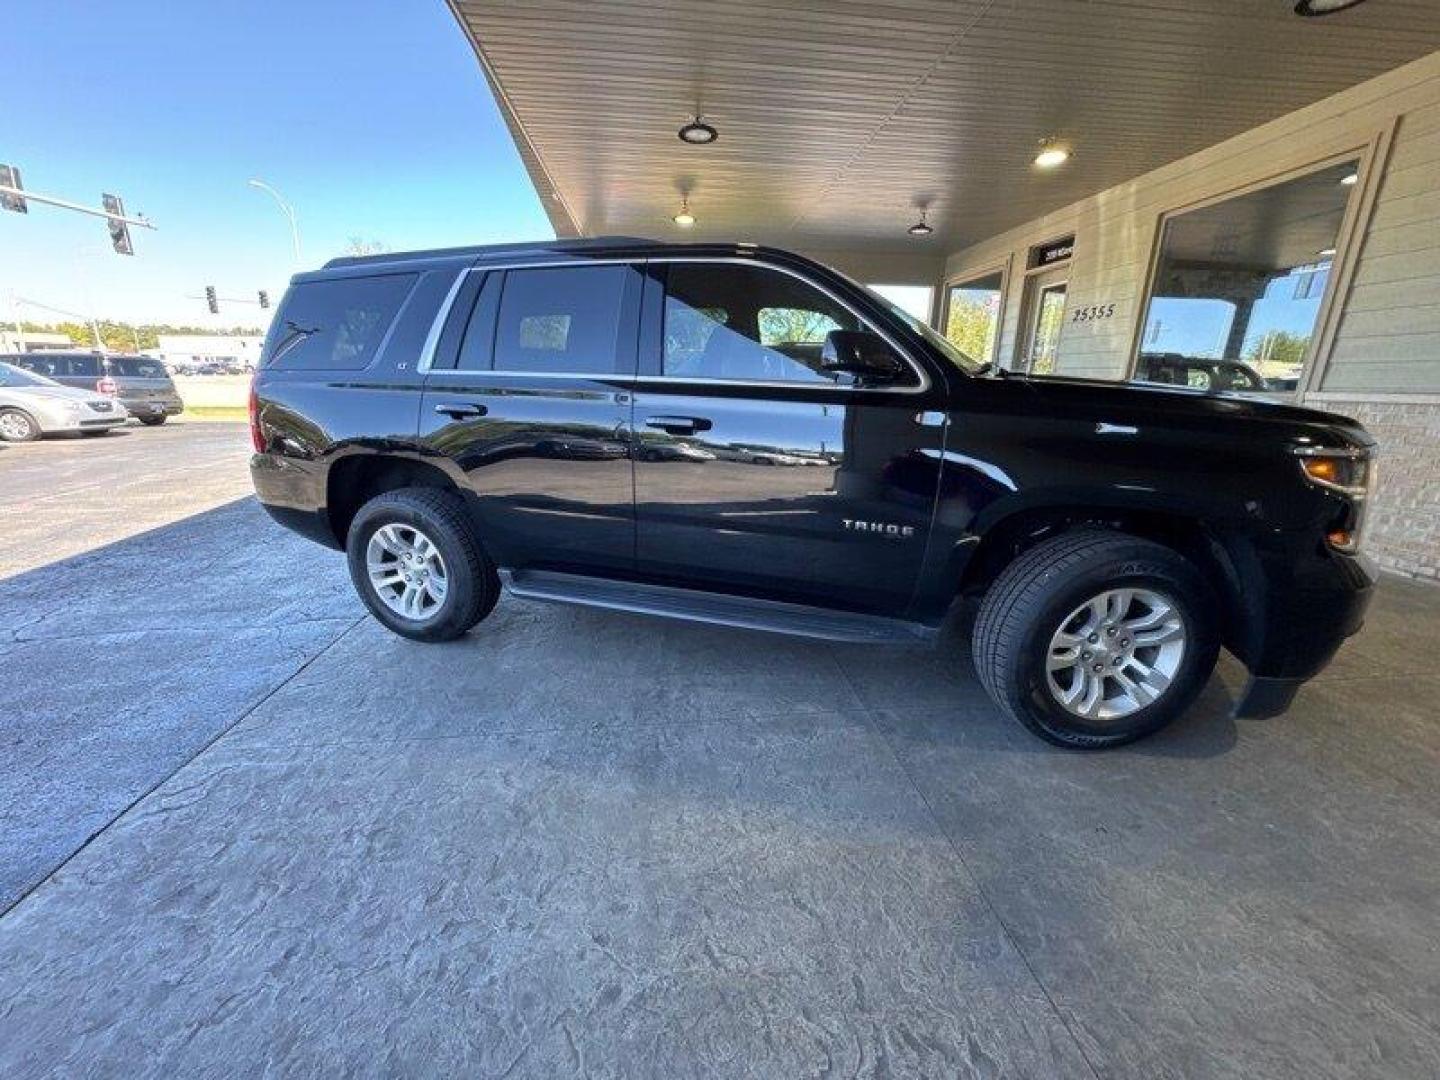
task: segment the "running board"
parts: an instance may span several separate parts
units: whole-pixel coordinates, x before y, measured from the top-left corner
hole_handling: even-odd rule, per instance
[[[501,579],[510,595],[525,599],[587,606],[834,641],[876,643],[914,643],[932,640],[938,631],[924,625],[903,620],[716,593],[553,572],[499,570]]]

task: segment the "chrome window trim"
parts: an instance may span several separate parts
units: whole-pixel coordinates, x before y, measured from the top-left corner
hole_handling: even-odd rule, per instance
[[[428,373],[431,369],[436,349],[445,324],[459,292],[471,269],[463,268],[456,273],[455,279],[439,307],[422,347],[416,370],[421,373]]]
[[[444,374],[468,378],[493,376],[602,381],[618,380],[649,385],[663,384],[710,385],[871,394],[923,394],[931,388],[931,381],[924,367],[887,333],[824,285],[792,268],[765,259],[733,256],[662,256],[630,258],[620,257],[491,263],[461,269],[440,307],[425,340],[416,371],[429,374],[439,339],[464,280],[471,274],[524,269],[562,268],[613,265],[643,266],[664,263],[728,264],[746,266],[760,266],[786,274],[816,289],[853,316],[859,323],[878,335],[906,362],[918,379],[917,385],[906,387],[865,387],[793,381],[766,381],[688,378],[662,375],[598,374],[591,372],[531,372],[506,369],[475,370],[445,369]]]

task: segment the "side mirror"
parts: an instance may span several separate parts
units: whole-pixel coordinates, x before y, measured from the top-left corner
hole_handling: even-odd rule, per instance
[[[904,362],[881,337],[866,331],[840,329],[828,332],[821,352],[821,369],[828,372],[844,372],[854,375],[861,383],[887,383],[899,381],[906,376],[908,369]]]

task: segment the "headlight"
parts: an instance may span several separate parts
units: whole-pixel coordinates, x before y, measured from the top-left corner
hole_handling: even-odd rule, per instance
[[[1305,446],[1294,449],[1303,477],[1311,484],[1342,496],[1347,504],[1344,516],[1327,530],[1326,539],[1330,546],[1351,555],[1359,549],[1369,499],[1373,492],[1376,479],[1376,465],[1372,451],[1356,449]]]

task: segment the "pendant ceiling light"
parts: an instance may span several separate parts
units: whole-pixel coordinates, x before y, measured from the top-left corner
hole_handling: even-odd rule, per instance
[[[680,210],[677,214],[673,216],[672,221],[678,226],[685,228],[691,227],[696,223],[696,219],[689,209],[688,204],[688,198],[682,198],[682,205]]]
[[[934,231],[933,227],[929,225],[926,219],[927,215],[927,209],[921,208],[919,219],[907,229],[909,235],[917,237],[925,237],[931,235]]]
[[[1038,167],[1046,169],[1058,167],[1069,159],[1070,151],[1049,138],[1041,141],[1039,151],[1034,159],[1034,164]]]
[[[678,138],[682,141],[692,145],[705,145],[715,142],[718,138],[718,130],[713,126],[703,121],[697,113],[694,119],[683,126],[677,132]]]
[[[1336,13],[1358,5],[1364,0],[1298,0],[1294,8],[1295,14],[1305,17],[1317,17]]]

